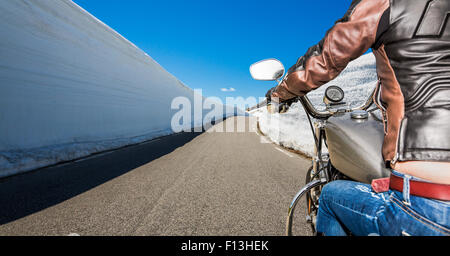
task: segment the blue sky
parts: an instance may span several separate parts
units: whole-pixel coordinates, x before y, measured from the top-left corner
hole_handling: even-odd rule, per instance
[[[262,97],[274,82],[253,81],[249,73],[249,66],[256,61],[267,58],[278,58],[288,68],[313,45],[318,43],[335,21],[343,16],[352,0],[324,0],[320,1],[302,0],[257,1],[233,0],[180,0],[164,1],[142,0],[73,0],[79,5],[111,27],[147,53],[168,71],[174,75],[189,87],[195,89],[202,88],[204,96],[214,96],[224,99],[228,97]],[[222,92],[220,88],[234,88],[235,91]]]

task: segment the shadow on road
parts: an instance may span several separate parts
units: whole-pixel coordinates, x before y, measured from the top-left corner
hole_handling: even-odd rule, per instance
[[[70,163],[42,169],[32,172],[0,180],[0,225],[13,221],[52,206],[71,198],[130,171],[172,152],[177,148],[183,146],[202,133],[181,133],[165,137],[137,145],[131,146],[114,151],[107,154]]]

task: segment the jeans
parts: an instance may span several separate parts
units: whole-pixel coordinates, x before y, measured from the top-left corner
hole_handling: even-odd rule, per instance
[[[391,190],[381,193],[375,193],[372,189],[370,185],[356,182],[339,180],[330,183],[324,186],[319,201],[319,208],[316,228],[319,233],[330,236],[344,236],[350,234],[360,236],[376,235],[387,236],[450,236],[450,202],[437,200],[414,196],[409,194],[409,179],[416,180],[421,180],[414,177],[403,175],[397,172],[393,171],[396,175],[404,178],[404,191],[402,192]]]

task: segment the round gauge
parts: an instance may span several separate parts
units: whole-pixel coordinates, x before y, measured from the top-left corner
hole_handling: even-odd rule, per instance
[[[334,103],[341,102],[344,98],[344,92],[340,87],[336,86],[329,86],[326,90],[325,92],[325,96],[327,100]]]

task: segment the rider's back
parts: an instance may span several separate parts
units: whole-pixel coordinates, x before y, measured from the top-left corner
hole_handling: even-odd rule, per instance
[[[377,61],[377,69],[381,83],[378,100],[378,104],[386,114],[386,136],[383,149],[384,160],[391,161],[394,168],[400,171],[440,183],[450,183],[450,135],[450,28],[448,16],[450,9],[450,0],[423,1],[399,0],[391,0],[389,8],[385,11],[380,21],[377,32],[377,40],[373,48]]]

